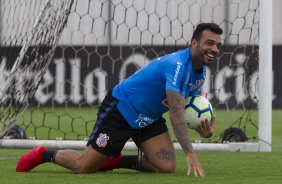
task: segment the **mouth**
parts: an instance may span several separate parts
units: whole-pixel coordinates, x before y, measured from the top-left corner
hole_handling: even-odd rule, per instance
[[[210,59],[214,60],[216,57],[215,55],[208,53],[206,53],[206,56]]]

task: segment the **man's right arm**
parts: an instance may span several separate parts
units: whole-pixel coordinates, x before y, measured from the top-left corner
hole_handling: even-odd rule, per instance
[[[190,140],[187,123],[185,121],[184,112],[183,114],[185,103],[185,98],[180,94],[174,91],[167,90],[167,97],[169,104],[169,113],[172,126],[176,137],[183,149],[183,150],[186,154],[189,153],[193,153],[193,148]]]
[[[188,170],[187,175],[190,175],[191,171],[193,171],[195,176],[198,176],[198,174],[201,176],[205,176],[205,174],[200,164],[197,159],[196,155],[194,153],[193,147],[190,138],[188,130],[188,126],[185,120],[184,114],[185,102],[185,98],[180,94],[174,91],[168,90],[167,89],[166,93],[169,105],[169,113],[172,126],[176,137],[186,155],[186,159],[188,166]]]

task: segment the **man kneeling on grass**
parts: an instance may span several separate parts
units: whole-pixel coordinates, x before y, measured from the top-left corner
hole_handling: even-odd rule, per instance
[[[33,149],[21,157],[17,164],[16,172],[27,172],[42,163],[51,162],[71,170],[76,173],[93,173],[100,171],[111,170],[117,168],[128,168],[146,172],[174,173],[176,168],[175,157],[175,150],[166,125],[166,121],[162,116],[165,112],[169,112],[170,120],[176,137],[186,155],[186,159],[188,167],[187,175],[193,172],[195,176],[206,176],[193,150],[186,121],[183,113],[186,99],[189,95],[197,95],[200,88],[203,84],[205,79],[206,67],[213,63],[219,53],[221,42],[220,36],[223,32],[219,26],[213,23],[202,23],[197,26],[192,36],[190,48],[172,53],[156,59],[141,68],[128,78],[117,85],[107,94],[98,111],[98,118],[83,154],[72,150],[48,150],[44,145]],[[206,119],[201,122],[195,129],[201,137],[207,138],[213,136],[215,117],[212,117],[211,123]],[[126,143],[131,137],[137,146],[143,153],[143,155],[121,155],[121,151]]]

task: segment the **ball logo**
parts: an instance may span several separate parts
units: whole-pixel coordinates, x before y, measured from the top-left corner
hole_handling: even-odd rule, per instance
[[[106,134],[100,133],[98,139],[97,137],[96,144],[100,147],[105,147],[107,144],[107,140],[109,140],[109,138]]]

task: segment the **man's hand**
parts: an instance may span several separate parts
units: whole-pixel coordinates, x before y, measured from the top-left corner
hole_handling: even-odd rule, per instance
[[[191,173],[191,170],[197,178],[198,175],[204,177],[205,175],[204,171],[201,166],[197,159],[196,155],[193,153],[188,153],[186,156],[186,158],[188,166],[188,171],[187,173],[188,177]]]
[[[197,131],[201,137],[206,138],[208,138],[212,136],[214,131],[215,117],[216,116],[212,116],[211,121],[210,123],[208,120],[209,119],[202,120],[200,124],[195,128],[195,131]]]

